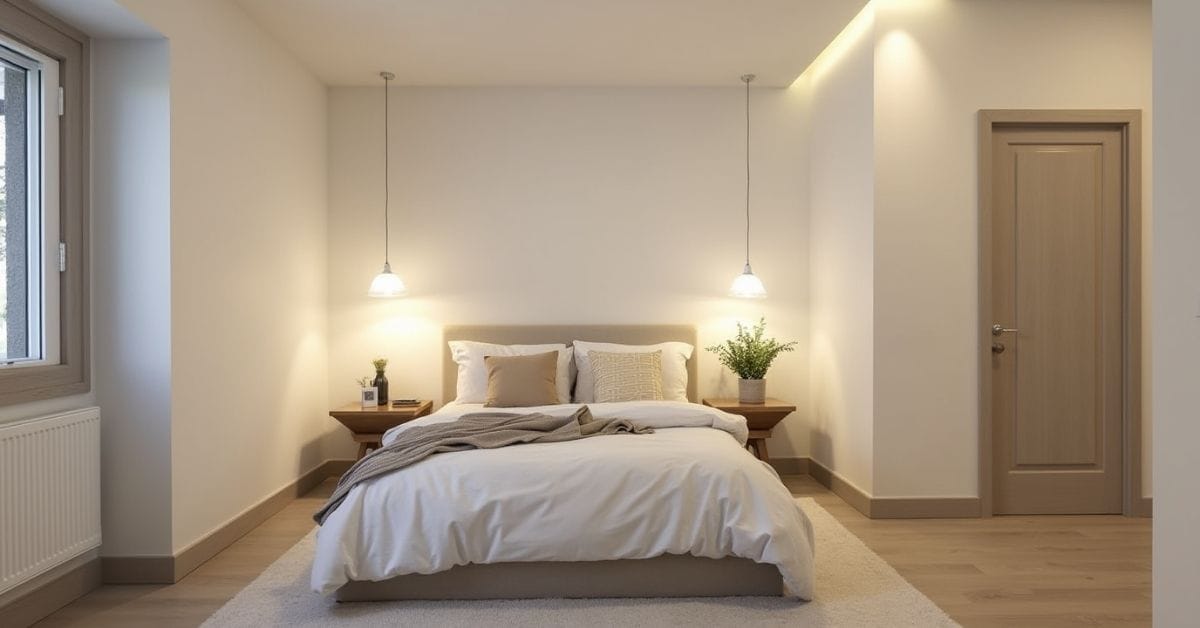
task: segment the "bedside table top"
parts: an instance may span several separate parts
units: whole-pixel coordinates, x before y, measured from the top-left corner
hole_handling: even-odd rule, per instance
[[[702,400],[703,404],[728,413],[745,417],[749,429],[751,439],[759,439],[769,437],[775,426],[787,416],[796,410],[795,406],[777,399],[769,398],[763,404],[743,404],[735,398],[715,398]]]
[[[393,415],[413,418],[429,413],[432,409],[432,400],[420,400],[420,404],[401,406],[392,406],[390,401],[384,405],[363,408],[360,403],[352,403],[344,405],[330,411],[330,415],[335,417],[339,414],[354,415]]]
[[[390,404],[363,408],[359,402],[345,405],[330,411],[329,415],[336,419],[355,434],[380,434],[397,425],[429,414],[432,409],[433,402],[429,400],[422,400],[418,405],[394,407]]]
[[[736,398],[706,398],[702,400],[703,405],[710,406],[729,413],[741,415],[771,413],[790,413],[796,411],[796,406],[787,402],[773,398],[767,398],[764,404],[744,404]]]

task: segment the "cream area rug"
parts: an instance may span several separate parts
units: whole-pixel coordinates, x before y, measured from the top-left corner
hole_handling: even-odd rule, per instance
[[[782,598],[566,599],[464,601],[409,601],[341,604],[308,590],[309,574],[316,532],[310,533],[204,623],[205,628],[288,626],[426,626],[443,628],[458,626],[742,626],[933,627],[958,625],[809,497],[797,500],[813,521],[816,547],[815,600],[805,603]]]

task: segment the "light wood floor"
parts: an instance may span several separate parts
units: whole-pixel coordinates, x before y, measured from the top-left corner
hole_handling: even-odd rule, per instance
[[[812,497],[919,590],[960,623],[969,627],[1149,626],[1151,622],[1151,519],[1116,516],[1011,516],[982,519],[908,520],[870,520],[807,476],[784,478],[794,495]]]
[[[1018,626],[1022,628],[1074,626],[1149,626],[1151,607],[1150,592],[1151,520],[1108,516],[1001,517],[973,520],[869,520],[807,476],[784,478],[794,495],[812,497],[919,589],[964,626]],[[40,622],[39,627],[76,626],[101,627],[166,627],[199,625],[312,528],[311,515],[333,488],[331,480],[295,502],[175,585],[104,586]]]

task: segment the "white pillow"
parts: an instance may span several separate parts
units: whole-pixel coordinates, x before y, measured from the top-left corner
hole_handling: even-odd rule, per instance
[[[559,403],[570,403],[571,383],[570,368],[573,350],[564,344],[522,345],[503,345],[470,341],[448,341],[452,357],[458,367],[456,403],[484,403],[487,395],[487,371],[484,361],[484,356],[508,356],[531,355],[557,351],[556,386]]]
[[[681,342],[666,342],[653,345],[629,345],[580,341],[573,341],[575,363],[578,370],[574,396],[575,403],[593,403],[595,399],[594,392],[595,379],[588,355],[588,351],[639,353],[661,351],[662,383],[663,400],[686,402],[688,381],[687,360],[692,356],[694,349],[692,345]]]

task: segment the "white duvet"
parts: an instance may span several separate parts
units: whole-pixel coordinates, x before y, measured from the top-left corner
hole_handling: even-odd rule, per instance
[[[319,530],[310,585],[317,592],[330,593],[350,580],[382,580],[405,574],[430,574],[471,563],[643,559],[670,553],[715,558],[734,556],[778,566],[788,595],[812,599],[813,547],[811,525],[772,469],[743,449],[748,432],[743,418],[697,404],[659,401],[589,404],[595,418],[622,417],[656,428],[654,434],[598,436],[570,442],[524,444],[504,448],[438,454],[412,466],[355,487]],[[451,404],[433,414],[395,428],[383,437],[386,446],[400,430],[449,420],[484,409],[478,404]],[[573,404],[509,410],[569,414],[580,406]]]

